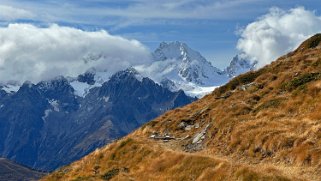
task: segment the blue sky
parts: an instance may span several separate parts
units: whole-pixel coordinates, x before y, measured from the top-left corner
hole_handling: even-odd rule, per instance
[[[133,39],[137,39],[152,50],[156,48],[161,41],[181,41],[185,42],[193,48],[199,51],[209,60],[222,69],[227,64],[237,52],[236,46],[240,35],[236,33],[240,28],[244,28],[250,23],[257,20],[257,18],[269,12],[269,9],[276,7],[286,10],[302,6],[309,11],[314,11],[315,15],[320,15],[321,0],[222,0],[160,0],[156,1],[152,0],[50,0],[1,0],[0,5],[0,21],[3,27],[8,23],[17,22],[25,22],[43,26],[54,23],[61,25],[74,27],[90,31],[105,29],[111,34]]]

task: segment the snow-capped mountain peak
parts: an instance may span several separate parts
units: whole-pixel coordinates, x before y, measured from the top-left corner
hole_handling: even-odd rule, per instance
[[[122,71],[120,71],[111,76],[111,78],[110,79],[114,81],[117,80],[115,81],[121,80],[127,78],[134,78],[138,80],[138,81],[142,81],[143,77],[135,68],[131,67],[129,68],[128,68]]]
[[[154,60],[158,61],[162,61],[170,59],[173,59],[185,61],[193,60],[206,61],[206,59],[198,52],[192,49],[185,43],[177,41],[173,42],[168,42],[170,43],[164,42],[160,43],[159,47],[154,51],[153,56]]]
[[[194,83],[200,85],[204,85],[213,84],[213,76],[217,77],[221,75],[222,71],[217,68],[212,66],[212,64],[208,61],[198,52],[192,49],[184,43],[177,41],[173,42],[168,42],[170,43],[162,42],[153,54],[154,61],[166,61],[171,66],[177,66],[173,70],[178,74],[183,81]],[[171,77],[166,76],[162,77],[171,79]]]
[[[215,67],[208,61],[199,52],[194,50],[184,43],[177,41],[167,43],[163,41],[155,51],[154,50],[153,56],[154,60],[151,64],[147,65],[136,66],[135,69],[143,75],[151,78],[164,86],[169,88],[173,91],[180,89],[184,90],[187,94],[192,91],[201,87],[210,87],[222,85],[224,83],[228,80],[228,76],[221,70]],[[195,96],[194,91],[193,94],[188,94]]]

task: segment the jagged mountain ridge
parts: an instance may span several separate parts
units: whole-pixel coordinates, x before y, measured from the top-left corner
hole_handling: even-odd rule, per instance
[[[142,74],[151,78],[157,82],[173,91],[176,91],[180,89],[184,90],[188,95],[201,97],[227,82],[230,78],[255,68],[250,62],[250,61],[236,57],[232,61],[228,68],[224,71],[215,67],[198,52],[190,48],[187,44],[177,41],[175,42],[162,42],[152,55],[154,60],[151,64],[136,66],[135,68]]]
[[[320,180],[321,151],[320,146],[321,115],[320,111],[321,105],[321,34],[317,34],[306,41],[295,51],[281,57],[273,63],[262,68],[236,77],[209,95],[184,107],[169,111],[156,119],[146,124],[136,131],[120,140],[104,147],[96,151],[76,162],[60,169],[42,180],[71,180],[76,178],[90,180],[215,180],[316,180]]]
[[[123,136],[129,133],[141,125],[167,110],[184,105],[193,101],[194,99],[186,96],[183,91],[176,92],[172,92],[162,87],[154,82],[150,79],[145,77],[138,78],[137,73],[131,69],[127,69],[116,73],[100,86],[91,88],[85,95],[79,96],[75,93],[74,87],[70,84],[76,80],[69,80],[64,77],[57,77],[56,79],[48,81],[43,81],[37,84],[33,84],[29,82],[24,83],[17,92],[11,92],[1,91],[2,95],[0,102],[0,152],[1,156],[14,160],[30,167],[48,171],[69,163],[74,160],[78,159],[97,148]],[[89,83],[94,85],[93,75],[89,74],[79,75],[77,81]]]
[[[176,41],[177,42],[166,43],[164,42],[160,44],[159,48],[157,48],[153,54],[154,61],[176,60],[178,63],[177,68],[177,72],[180,77],[185,81],[194,83],[200,85],[211,85],[216,84],[213,77],[215,76],[219,76],[224,73],[217,68],[212,66],[212,64],[205,59],[199,52],[193,50],[184,43]]]
[[[151,78],[151,79],[172,91],[182,90],[187,94],[191,96],[201,97],[212,91],[216,88],[226,83],[230,79],[238,75],[255,69],[256,63],[242,57],[245,56],[238,55],[233,58],[228,67],[223,70],[221,70],[215,67],[198,52],[189,47],[187,44],[177,41],[173,42],[162,42],[156,50],[152,54],[153,59],[152,63],[132,67],[131,69],[135,69],[143,76]],[[84,97],[89,91],[91,89],[95,87],[100,87],[104,82],[108,81],[111,75],[109,72],[97,71],[93,69],[89,69],[86,73],[80,75],[76,78],[69,78],[72,86],[76,91],[75,93],[79,96]],[[7,91],[5,92],[17,91],[20,86],[15,84],[2,85],[1,89]]]

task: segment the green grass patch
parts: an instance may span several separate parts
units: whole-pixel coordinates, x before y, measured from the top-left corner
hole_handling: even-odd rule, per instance
[[[263,103],[257,107],[254,111],[254,113],[257,113],[262,110],[270,108],[278,108],[280,104],[281,104],[284,99],[274,99]]]
[[[319,80],[321,77],[321,73],[305,73],[307,74],[300,75],[300,76],[293,79],[289,82],[285,83],[282,84],[281,88],[285,90],[290,91],[297,89],[297,88],[302,89],[304,88],[305,84],[310,83],[308,82]]]
[[[257,71],[252,71],[241,75],[234,78],[228,83],[225,85],[219,88],[219,93],[222,94],[228,91],[236,89],[238,86],[248,84],[252,82],[263,73],[264,73],[265,69],[261,69]]]

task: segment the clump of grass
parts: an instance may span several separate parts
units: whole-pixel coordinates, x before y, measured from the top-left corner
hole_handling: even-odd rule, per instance
[[[51,180],[59,180],[63,178],[64,178],[65,174],[61,169],[57,171],[52,174],[52,176]]]
[[[113,168],[115,169],[112,169],[108,171],[100,177],[103,179],[104,180],[111,180],[113,177],[118,175],[120,170],[117,168]]]
[[[320,33],[313,36],[301,44],[297,50],[303,51],[307,49],[309,49],[316,48],[318,45],[319,47],[319,45],[321,41],[321,34]]]
[[[321,65],[321,59],[319,56],[318,59],[314,62],[312,64],[313,67],[320,67]]]
[[[128,143],[133,142],[133,139],[129,138],[124,141],[122,141],[118,147],[118,149],[120,149],[127,145]]]
[[[115,152],[114,154],[113,152],[110,157],[110,160],[115,160],[116,156]]]
[[[257,107],[254,111],[254,113],[256,113],[264,109],[272,108],[276,108],[281,104],[284,99],[280,99],[280,98],[278,99],[273,99],[263,103]]]
[[[151,121],[143,125],[142,128],[146,128],[144,127],[149,126],[153,128],[157,123],[158,122],[154,120],[152,121]]]
[[[314,35],[308,43],[309,43],[309,48],[314,48],[318,46],[320,44],[321,40],[321,34],[316,34],[318,35]]]
[[[321,108],[321,105],[319,105],[315,107],[314,110],[313,109],[311,113],[309,113],[309,118],[316,120],[321,120],[321,110],[320,112]]]
[[[241,75],[233,79],[227,84],[219,88],[219,93],[221,94],[226,92],[232,90],[236,89],[238,86],[250,83],[252,82],[258,77],[265,71],[265,69],[261,69],[257,71],[252,71]]]
[[[243,168],[241,169],[236,172],[236,177],[237,175],[238,179],[245,181],[259,180],[259,175],[253,172],[249,171],[249,169]]]
[[[291,180],[287,178],[282,176],[274,175],[267,175],[265,176],[261,174],[255,172],[247,168],[241,168],[236,172],[236,176],[238,180],[249,181],[259,180],[266,181],[289,181]]]
[[[84,177],[78,176],[78,177],[72,180],[73,181],[84,181],[93,180],[88,177]]]
[[[281,88],[286,90],[291,91],[295,89],[300,88],[300,89],[304,88],[305,84],[310,83],[308,82],[319,80],[321,77],[321,73],[307,73],[295,78],[289,82],[282,84]]]

